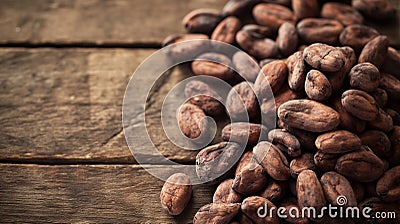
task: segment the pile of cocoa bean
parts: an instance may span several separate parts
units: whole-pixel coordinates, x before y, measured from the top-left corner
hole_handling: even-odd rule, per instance
[[[393,23],[397,15],[393,5],[385,0],[320,1],[316,0],[229,0],[221,12],[214,9],[197,9],[186,15],[182,22],[188,33],[169,36],[165,39],[164,46],[189,40],[216,40],[235,46],[242,50],[230,55],[204,51],[204,47],[194,44],[182,49],[178,45],[169,52],[171,58],[176,59],[195,54],[197,59],[190,63],[193,74],[217,77],[234,86],[226,96],[222,96],[206,82],[192,81],[186,85],[185,94],[188,100],[180,109],[177,117],[180,128],[186,136],[201,142],[200,134],[208,131],[206,115],[218,119],[229,111],[228,116],[233,121],[222,129],[222,142],[205,147],[196,156],[196,173],[201,180],[210,180],[216,187],[212,202],[200,208],[193,219],[193,223],[328,223],[336,221],[343,223],[400,223],[400,53],[390,45],[388,38],[369,26],[364,25],[365,21],[376,23]],[[315,207],[317,211],[328,205],[370,207],[372,212],[395,211],[397,216],[391,219],[365,218],[332,219],[326,216],[317,218],[294,217],[278,218],[277,211],[288,215],[289,208]],[[188,176],[178,172],[168,179],[161,192],[161,205],[172,215],[179,215],[190,201],[192,191],[191,182]],[[269,208],[285,207],[285,211],[275,209],[273,215],[264,217],[258,215],[259,208],[267,204]],[[215,179],[217,174],[236,158],[241,158],[232,169]],[[260,65],[261,70],[247,59],[247,53]],[[346,197],[346,204],[339,202],[341,196]],[[246,147],[245,153],[241,154],[240,147]],[[208,60],[218,60],[224,64],[218,63]],[[271,117],[276,117],[272,124]]]

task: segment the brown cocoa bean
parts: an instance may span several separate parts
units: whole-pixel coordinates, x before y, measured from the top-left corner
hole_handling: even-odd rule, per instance
[[[294,25],[297,20],[296,16],[293,13],[290,9],[284,6],[272,4],[265,3],[261,3],[261,4],[256,5],[253,10],[253,16],[255,20],[258,24],[270,27],[274,30],[278,30],[278,29],[283,23],[288,22],[293,23]]]
[[[237,32],[236,37],[236,41],[241,48],[252,56],[258,59],[273,58],[278,56],[279,52],[278,46],[273,40],[266,37],[266,34],[271,32],[269,28],[255,25],[245,25],[241,30]]]
[[[241,211],[248,217],[256,224],[262,224],[266,223],[273,224],[278,224],[281,222],[280,221],[276,213],[276,209],[270,209],[272,208],[276,208],[276,206],[271,202],[267,199],[259,196],[252,196],[243,200],[241,207]],[[264,212],[265,213],[265,217],[259,216],[259,212],[262,216]],[[265,207],[267,207],[267,211],[265,211]],[[272,211],[273,213],[271,214],[268,212]],[[258,209],[261,208],[263,209]]]
[[[378,195],[379,196],[384,200],[386,201],[393,202],[400,200],[400,166],[396,166],[385,172],[383,176],[378,180],[376,187],[376,191]]]
[[[256,145],[259,141],[266,140],[268,131],[264,126],[260,124],[241,122],[237,122],[229,124],[223,128],[222,133],[222,140],[227,141],[231,141],[246,145],[247,144],[251,146],[252,146]]]
[[[360,137],[362,144],[368,146],[378,157],[383,158],[389,153],[391,148],[391,145],[390,141],[388,137],[384,132],[376,130],[367,130],[367,131],[361,134]]]
[[[392,118],[394,125],[400,125],[400,113],[399,113],[396,111],[392,109],[388,108],[386,109],[386,113],[390,115]]]
[[[379,108],[379,110],[378,115],[376,119],[372,121],[369,121],[368,124],[370,127],[374,128],[387,132],[391,131],[393,128],[393,122],[392,117],[383,110],[384,109]]]
[[[319,8],[318,1],[316,0],[292,0],[292,8],[294,13],[297,18],[301,19],[311,17],[317,17],[319,14]]]
[[[268,182],[267,175],[267,174],[262,166],[256,163],[257,162],[253,160],[248,164],[242,168],[240,173],[236,175],[233,183],[232,188],[237,192],[244,195],[253,195],[260,192],[260,191],[264,189]]]
[[[192,104],[186,103],[180,107],[179,112],[177,116],[178,122],[180,129],[184,135],[193,140],[195,143],[202,144],[209,140],[210,134],[207,130],[208,126],[208,121],[204,112],[199,107]]]
[[[224,114],[225,109],[222,103],[222,97],[208,85],[203,82],[194,80],[187,83],[184,91],[186,98],[189,98],[188,102],[199,107],[207,114],[212,116],[216,116]]]
[[[244,168],[245,167],[253,160],[253,153],[252,151],[248,151],[244,153],[241,158],[236,168],[235,175],[235,176],[239,174]]]
[[[339,71],[335,72],[325,72],[325,74],[329,81],[332,87],[332,92],[338,92],[342,86],[346,78],[352,67],[356,64],[357,60],[357,58],[354,51],[351,47],[341,47],[337,49],[341,50],[345,58],[344,59],[344,64],[342,68]]]
[[[302,210],[305,207],[314,207],[319,212],[326,203],[323,190],[321,185],[316,175],[313,171],[309,170],[303,170],[298,176],[296,185],[297,197],[299,206]]]
[[[388,96],[394,99],[399,100],[400,98],[400,80],[393,76],[393,75],[385,73],[381,73],[380,86],[383,89],[387,92]]]
[[[351,180],[361,182],[370,182],[375,180],[379,178],[383,174],[384,168],[384,164],[381,159],[374,154],[373,152],[369,151],[364,151],[362,150],[360,151],[351,152],[340,157],[337,161],[335,168],[336,171]]]
[[[270,143],[266,141],[262,141],[257,144],[253,149],[253,156],[256,161],[260,164],[273,179],[278,180],[288,180],[290,177],[290,173],[289,164],[285,156],[277,147]]]
[[[355,51],[359,52],[369,41],[373,39],[379,35],[378,31],[368,26],[355,24],[356,25],[351,25],[344,28],[339,37],[340,43],[344,46],[348,46],[352,47]]]
[[[180,61],[195,57],[203,53],[210,48],[209,42],[203,41],[194,41],[197,40],[207,40],[210,38],[206,35],[202,34],[179,34],[175,35],[171,35],[164,39],[162,43],[163,47],[170,45],[167,49],[167,53],[170,58],[177,61]],[[177,44],[185,41],[188,41],[183,44]],[[175,44],[177,45],[171,45]]]
[[[204,75],[216,77],[226,81],[229,81],[235,78],[236,73],[230,68],[231,67],[231,60],[226,56],[222,54],[216,53],[205,53],[195,58],[197,59],[193,61],[191,66],[192,70],[195,75]]]
[[[309,100],[291,100],[281,105],[278,110],[278,116],[283,122],[287,124],[291,127],[313,132],[322,132],[329,131],[335,128],[340,124],[339,115],[336,111],[329,107],[315,101]]]
[[[287,127],[285,129],[287,130],[296,137],[299,141],[302,149],[303,149],[306,151],[314,152],[318,150],[317,149],[315,145],[315,141],[317,137],[317,134],[312,132],[306,131],[299,129]]]
[[[344,66],[345,58],[341,50],[331,46],[325,44],[317,43],[311,45],[304,49],[303,55],[305,61],[315,69],[324,71],[329,72],[336,72],[340,70]]]
[[[357,201],[352,187],[349,181],[343,176],[335,172],[331,171],[322,175],[320,182],[324,191],[325,196],[328,202],[329,202],[333,205],[338,206],[352,207],[357,206]],[[338,204],[340,197],[344,197],[343,196],[347,199],[345,204]]]
[[[314,43],[321,43],[333,45],[339,43],[339,36],[343,29],[343,25],[336,20],[320,18],[307,18],[300,21],[297,25],[297,30],[300,38],[309,44]]]
[[[254,89],[259,101],[271,99],[272,95],[271,94],[271,89],[275,95],[285,82],[287,80],[288,70],[286,64],[283,60],[277,60],[263,66],[256,80],[254,85]]]
[[[242,154],[243,150],[239,144],[232,142],[220,142],[220,143],[206,147],[199,152],[196,157],[196,172],[201,181],[208,182],[217,182],[225,177],[224,176],[229,174],[229,172],[239,159],[241,154]]]
[[[237,121],[246,121],[250,120],[253,121],[258,120],[260,114],[257,97],[256,96],[253,89],[253,84],[249,82],[244,81],[234,86],[229,92],[226,101],[226,107],[228,114],[232,120]]]
[[[198,9],[194,10],[189,13],[183,18],[182,23],[187,31],[191,33],[196,33],[211,34],[214,29],[218,24],[222,18],[219,11],[215,9]]]
[[[384,61],[383,65],[381,68],[382,70],[380,71],[391,74],[397,78],[398,79],[400,79],[400,70],[398,69],[400,66],[400,53],[395,49],[389,46],[386,58]]]
[[[379,69],[382,65],[386,57],[388,50],[389,45],[389,41],[386,36],[378,36],[371,40],[365,45],[360,54],[358,62],[361,63],[365,62],[369,62],[373,64]]]
[[[390,167],[394,167],[395,166],[400,165],[400,126],[394,126],[394,127],[391,133],[389,134],[389,138],[391,142],[391,151],[389,156],[388,157],[390,165]]]
[[[222,11],[222,14],[225,15],[231,15],[240,17],[246,14],[251,14],[251,10],[254,5],[258,3],[258,1],[250,0],[229,0],[225,5]]]
[[[305,81],[305,91],[307,95],[310,99],[319,101],[323,101],[329,98],[332,93],[332,87],[329,81],[325,75],[321,72],[317,70],[311,70],[307,73]]]
[[[387,93],[384,89],[378,88],[375,91],[371,92],[371,94],[374,98],[379,107],[384,108],[386,105],[388,101],[388,97]]]
[[[239,19],[233,16],[230,16],[221,21],[214,30],[211,36],[211,40],[214,40],[224,42],[229,44],[233,44],[235,43],[236,33],[240,30],[241,26],[241,23]]]
[[[324,153],[336,154],[340,154],[360,149],[361,145],[361,139],[356,135],[348,131],[342,130],[337,130],[339,131],[334,131],[322,134],[323,135],[318,136],[315,142],[317,148],[323,152]]]
[[[290,88],[295,91],[299,91],[303,89],[306,77],[307,71],[307,67],[303,57],[303,53],[302,51],[298,51],[290,56],[288,58],[286,61],[288,69],[288,83]]]
[[[352,132],[359,133],[363,132],[365,130],[366,126],[366,121],[361,120],[355,117],[346,111],[343,107],[340,97],[335,97],[333,100],[332,107],[339,113],[340,117],[340,126],[345,129]]]
[[[280,27],[278,31],[278,35],[276,41],[276,43],[282,55],[287,56],[295,52],[298,42],[298,36],[296,28],[292,23],[284,22]]]
[[[242,200],[242,196],[232,189],[233,181],[235,180],[231,179],[227,179],[221,183],[220,184],[215,191],[214,195],[213,196],[213,203],[240,203]]]
[[[265,198],[272,202],[273,203],[277,203],[287,196],[288,192],[288,182],[284,181],[276,181],[272,179],[271,179],[268,184],[266,188],[260,193],[260,196]]]
[[[213,203],[205,205],[198,210],[193,219],[193,223],[196,224],[212,224],[216,223],[221,224],[227,224],[239,213],[240,209],[240,204],[238,203]]]
[[[385,0],[353,0],[352,2],[352,6],[366,16],[371,18],[375,20],[384,20],[392,18],[396,13],[396,11],[394,7],[389,1]]]
[[[367,62],[368,63],[362,63],[358,64],[352,68],[349,74],[350,81],[350,85],[355,88],[363,90],[369,92],[375,91],[378,88],[380,80],[380,73],[378,69],[375,65],[372,64]]]
[[[349,183],[351,184],[351,185],[356,198],[357,202],[361,202],[365,197],[364,198],[365,194],[365,189],[364,184],[359,182],[353,182],[355,181]]]
[[[290,172],[292,177],[296,179],[301,172],[305,170],[311,170],[315,171],[316,170],[316,166],[314,162],[314,155],[311,153],[305,153],[298,157],[293,159],[290,163]]]
[[[293,135],[284,129],[272,129],[268,134],[268,140],[273,143],[278,143],[283,145],[286,153],[291,157],[295,157],[300,156],[301,152],[301,146],[299,140]]]
[[[286,198],[281,204],[280,202],[280,207],[284,207],[285,208],[284,215],[288,218],[285,218],[285,221],[291,224],[308,224],[309,222],[307,218],[299,216],[297,217],[290,214],[289,211],[301,211],[301,210],[298,205],[297,200],[298,199],[292,198]]]
[[[371,121],[376,119],[378,115],[379,109],[374,98],[367,93],[363,91],[359,90],[351,90],[353,89],[345,91],[342,95],[341,100],[343,107],[346,111],[350,113],[354,116],[360,119],[367,121]]]
[[[341,155],[335,154],[324,153],[321,151],[317,151],[314,155],[314,162],[319,170],[323,172],[326,172],[335,170],[335,168],[337,160],[340,156]]]
[[[163,209],[167,211],[171,215],[177,215],[181,214],[186,207],[191,198],[192,194],[192,188],[190,178],[186,174],[182,173],[175,173],[168,178],[162,188],[160,196],[161,204]]]
[[[246,81],[253,82],[256,80],[258,73],[259,75],[260,68],[255,60],[256,59],[250,58],[252,57],[242,51],[238,51],[233,55],[232,60],[233,64],[239,75],[243,77]]]
[[[334,19],[338,20],[339,21],[345,26],[356,24],[362,24],[364,20],[363,16],[355,9],[352,7],[346,4],[337,2],[328,2],[323,5],[323,6],[321,10],[321,17],[325,18]]]

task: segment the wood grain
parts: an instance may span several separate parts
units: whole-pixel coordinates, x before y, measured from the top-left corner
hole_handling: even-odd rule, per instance
[[[137,66],[155,50],[92,49],[14,49],[0,49],[0,123],[2,127],[0,131],[0,160],[48,163],[131,163],[135,162],[127,146],[122,129],[121,115],[124,92],[130,77]],[[172,86],[184,76],[180,70],[174,70],[168,77],[168,81],[154,92],[148,100],[149,104],[148,109],[149,113],[146,117],[149,134],[154,137],[154,143],[163,156],[174,161],[189,163],[194,161],[195,151],[182,150],[168,142],[159,123],[160,107],[163,98]],[[145,114],[138,114],[134,120],[139,122]],[[143,136],[136,136],[139,143]],[[145,82],[147,77],[143,77],[140,82]]]
[[[0,6],[0,44],[15,43],[44,44],[48,43],[59,44],[95,44],[99,45],[110,44],[134,44],[138,45],[147,44],[159,44],[167,35],[184,32],[181,20],[189,11],[199,8],[214,8],[221,9],[226,1],[202,0],[118,0],[114,1],[92,0],[58,0],[54,1],[38,0],[33,4],[28,0],[2,0]]]
[[[147,173],[144,169],[137,165],[61,165],[57,166],[0,164],[0,223],[23,223],[27,222],[36,223],[50,222],[55,223],[152,223],[190,223],[195,213],[202,205],[212,202],[212,187],[202,186],[194,186],[192,199],[188,208],[180,215],[176,217],[171,217],[161,208],[159,196],[163,182]],[[156,166],[147,166],[146,169],[161,169]]]

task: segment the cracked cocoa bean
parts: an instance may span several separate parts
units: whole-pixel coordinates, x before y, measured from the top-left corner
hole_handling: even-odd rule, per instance
[[[213,196],[213,203],[240,203],[242,200],[242,196],[232,189],[232,187],[234,180],[232,179],[228,179],[220,183],[220,184],[215,191],[214,195]]]
[[[343,53],[340,49],[324,44],[317,43],[311,45],[304,49],[303,55],[305,60],[309,65],[318,70],[329,72],[337,72],[343,67],[345,60]]]
[[[190,178],[186,174],[180,173],[175,173],[168,178],[162,188],[160,196],[162,208],[172,215],[177,215],[181,214],[189,202],[191,198],[192,194],[192,188]]]
[[[193,219],[193,223],[196,224],[212,224],[216,223],[221,224],[227,224],[239,213],[241,204],[237,203],[213,203],[205,205],[198,210]]]
[[[371,92],[375,91],[378,87],[380,82],[380,73],[377,67],[372,64],[367,62],[368,63],[362,63],[358,64],[352,68],[349,74],[350,81],[350,85],[355,88],[366,91],[367,92]]]

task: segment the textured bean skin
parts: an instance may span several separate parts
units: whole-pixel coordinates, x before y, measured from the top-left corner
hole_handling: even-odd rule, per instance
[[[340,196],[345,196],[347,200],[347,202],[344,206],[357,206],[357,201],[352,187],[349,181],[343,176],[335,172],[331,171],[324,174],[321,178],[321,184],[325,194],[327,200],[332,204],[338,206],[337,199]]]
[[[258,24],[272,27],[274,30],[278,30],[279,27],[285,22],[295,23],[297,19],[296,17],[290,9],[286,7],[278,5],[272,4],[263,3],[255,6],[253,10],[253,15],[255,19]]]
[[[344,56],[341,50],[325,44],[316,43],[311,45],[304,49],[303,56],[304,54],[304,59],[309,65],[318,70],[329,72],[336,72],[340,70],[344,65],[345,61]]]
[[[342,130],[338,130],[340,131],[334,131],[322,134],[323,135],[318,136],[315,143],[318,149],[325,153],[340,154],[360,149],[361,145],[361,139],[356,135],[348,131]]]
[[[323,6],[321,10],[321,15],[324,19],[325,18],[335,19],[339,21],[345,26],[356,24],[362,24],[364,20],[363,16],[355,9],[350,6],[349,5],[337,2],[328,2],[323,5]]]
[[[369,62],[373,64],[379,69],[382,65],[386,57],[388,51],[389,43],[389,42],[386,36],[377,36],[366,44],[360,54],[359,59],[359,63]]]
[[[304,19],[297,24],[297,28],[300,38],[307,43],[322,43],[329,44],[333,45],[339,42],[339,36],[343,29],[343,25],[336,20],[321,18],[308,18]]]
[[[376,119],[378,115],[379,109],[374,98],[367,93],[363,91],[357,90],[348,90],[342,94],[341,101],[343,106],[346,111],[350,113],[354,116],[360,119],[367,121],[371,121]]]
[[[186,174],[180,173],[175,173],[168,178],[165,183],[161,191],[160,197],[162,206],[164,210],[166,210],[169,214],[173,215],[177,215],[181,214],[189,202],[191,198],[192,194],[192,188],[191,183],[189,178]]]
[[[297,179],[296,189],[297,193],[298,203],[300,208],[307,207],[314,207],[319,212],[326,203],[326,201],[322,187],[316,175],[313,171],[309,170],[303,170],[299,175]]]
[[[240,210],[240,204],[238,203],[213,203],[205,205],[198,210],[193,219],[193,223],[196,224],[211,224],[216,223],[223,224],[227,224],[237,215]]]
[[[321,72],[317,70],[311,70],[307,73],[305,83],[305,91],[308,97],[311,99],[319,101],[323,101],[329,98],[332,93],[332,87],[327,77]]]

